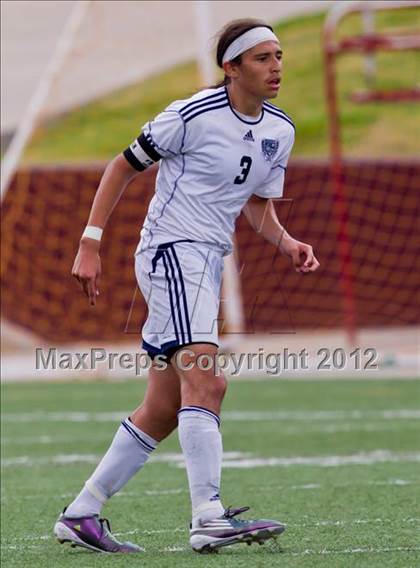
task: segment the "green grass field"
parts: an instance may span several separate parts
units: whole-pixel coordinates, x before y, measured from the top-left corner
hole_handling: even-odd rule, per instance
[[[52,536],[52,527],[59,512],[76,494],[107,446],[118,424],[144,392],[144,382],[10,384],[3,387],[2,469],[2,566],[24,568],[145,566],[152,567],[315,567],[390,567],[413,568],[420,566],[420,381],[396,380],[278,381],[277,380],[232,381],[225,402],[222,426],[226,456],[223,476],[222,495],[226,506],[250,506],[253,515],[282,520],[289,526],[276,543],[250,547],[239,544],[216,555],[198,555],[189,549],[187,528],[190,511],[185,471],[181,466],[177,436],[173,435],[160,446],[150,464],[105,506],[104,515],[110,517],[113,529],[119,536],[142,544],[147,551],[140,556],[107,556],[59,545]]]
[[[24,156],[24,163],[90,162],[94,160],[108,160],[125,149],[138,134],[142,125],[164,109],[171,101],[188,97],[200,88],[197,66],[191,62],[170,69],[77,109],[38,128]],[[280,23],[275,27],[284,52],[283,82],[278,97],[274,102],[292,116],[297,127],[293,156],[325,157],[328,151],[327,120],[321,40],[322,29],[325,14],[301,17]],[[363,56],[358,54],[342,56],[337,67],[341,115],[343,127],[343,147],[346,154],[360,157],[415,156],[420,154],[420,139],[418,135],[419,112],[417,103],[380,104],[374,103],[361,105],[351,103],[348,98],[351,92],[365,88],[363,76]],[[393,88],[414,87],[418,74],[418,64],[416,51],[399,53],[380,53],[376,56],[377,74],[376,88]],[[397,12],[378,14],[376,21],[377,31],[420,28],[420,10],[402,10]],[[360,33],[360,17],[349,17],[342,27],[341,35]]]

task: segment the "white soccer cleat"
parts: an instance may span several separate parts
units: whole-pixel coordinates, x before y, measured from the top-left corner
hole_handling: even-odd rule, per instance
[[[194,551],[201,553],[217,552],[219,548],[238,543],[245,543],[250,544],[254,541],[262,545],[267,539],[275,538],[284,531],[286,527],[277,521],[269,520],[246,520],[233,518],[248,510],[249,506],[236,509],[228,508],[221,517],[205,522],[198,521],[198,526],[190,529],[190,542]]]

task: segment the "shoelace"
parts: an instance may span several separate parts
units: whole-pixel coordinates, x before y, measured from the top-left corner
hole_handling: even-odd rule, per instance
[[[100,518],[98,519],[101,525],[102,528],[102,530],[105,523],[107,530],[108,528],[108,537],[115,542],[118,543],[117,539],[116,539],[112,533],[110,523],[108,519],[106,518]]]
[[[99,518],[99,521],[102,527],[104,523],[107,527],[109,531],[110,532],[111,532],[111,528],[109,520],[106,518]]]
[[[105,524],[107,529],[107,537],[113,542],[117,545],[120,546],[121,544],[118,540],[112,533],[110,523],[108,519],[106,518],[100,518],[98,519],[103,530]]]
[[[223,518],[230,519],[249,510],[251,508],[246,506],[247,507],[236,508],[228,507],[225,511],[222,517]],[[235,522],[244,524],[248,522],[248,521],[241,519],[235,519]],[[189,528],[192,529],[192,523],[190,523]]]
[[[249,510],[251,508],[246,506],[244,507],[238,508],[234,508],[228,507],[225,511],[223,517],[229,519],[230,519]]]

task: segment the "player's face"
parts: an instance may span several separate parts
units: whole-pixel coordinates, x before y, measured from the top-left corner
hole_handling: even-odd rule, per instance
[[[235,79],[240,87],[254,96],[264,98],[274,98],[277,96],[281,81],[282,59],[282,52],[277,42],[273,41],[266,41],[248,50],[242,54],[241,64],[234,67]]]

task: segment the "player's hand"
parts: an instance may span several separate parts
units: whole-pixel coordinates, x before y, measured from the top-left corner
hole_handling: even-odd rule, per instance
[[[92,239],[86,239],[81,241],[78,252],[76,256],[72,270],[72,274],[79,282],[83,291],[88,298],[91,306],[96,306],[96,299],[99,294],[99,289],[98,289],[101,272],[101,262],[99,254],[99,242],[95,241]]]
[[[280,248],[283,253],[290,257],[296,272],[303,273],[313,272],[319,268],[320,264],[314,254],[312,246],[292,238],[289,238],[280,244]]]

